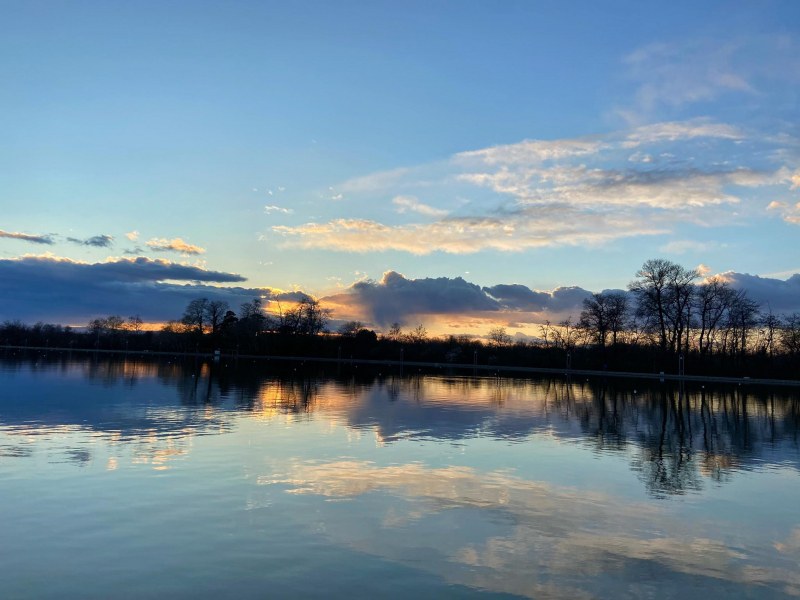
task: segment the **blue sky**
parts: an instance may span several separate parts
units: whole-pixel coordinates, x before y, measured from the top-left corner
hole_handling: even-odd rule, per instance
[[[0,40],[0,270],[12,269],[16,278],[4,291],[27,305],[42,304],[28,317],[81,320],[92,311],[119,312],[128,306],[90,307],[80,300],[83,279],[70,280],[64,265],[87,267],[117,263],[140,274],[124,281],[149,285],[155,299],[166,284],[197,285],[295,290],[337,298],[340,313],[354,282],[396,271],[410,281],[434,277],[447,287],[458,277],[481,288],[516,283],[540,292],[573,285],[592,291],[625,286],[644,259],[661,256],[714,273],[752,274],[782,284],[800,269],[796,238],[800,229],[800,5],[796,2],[335,2],[1,2]],[[76,287],[72,309],[41,296],[42,273]],[[164,264],[194,267],[197,273],[164,280]]]

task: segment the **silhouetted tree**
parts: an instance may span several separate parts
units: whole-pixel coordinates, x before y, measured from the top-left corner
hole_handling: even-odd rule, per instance
[[[143,321],[140,315],[136,314],[129,317],[127,323],[127,328],[132,332],[137,334],[141,332],[143,328]]]
[[[399,341],[402,337],[402,329],[400,323],[394,321],[391,325],[389,330],[386,335],[390,340],[395,341]]]
[[[784,317],[779,334],[780,344],[783,351],[791,355],[800,356],[800,313],[794,313]]]
[[[207,321],[207,314],[209,302],[207,298],[199,298],[189,302],[180,321],[189,328],[200,334],[204,332],[205,325]]]
[[[491,344],[498,347],[507,345],[511,343],[511,336],[507,332],[505,328],[501,326],[491,328],[488,333],[488,338]]]
[[[663,353],[669,350],[674,352],[688,348],[688,336],[691,319],[691,310],[694,288],[693,281],[699,277],[697,269],[688,269],[665,259],[649,259],[636,274],[636,279],[629,284],[629,290],[635,294],[637,301],[637,314],[645,319],[645,323],[657,331],[660,347]]]
[[[205,308],[205,315],[206,321],[210,327],[212,335],[218,334],[225,315],[229,310],[229,306],[227,302],[218,300],[208,302]]]
[[[348,337],[354,337],[358,332],[364,328],[363,323],[359,321],[349,321],[342,324],[337,330],[340,335]]]
[[[701,355],[711,354],[719,332],[725,323],[728,312],[735,297],[735,291],[731,289],[728,283],[719,277],[713,277],[697,287],[695,298],[695,326],[698,330],[698,348]]]
[[[580,315],[579,326],[587,330],[598,345],[604,349],[609,333],[612,337],[612,343],[616,345],[618,336],[625,328],[628,311],[628,301],[625,294],[617,292],[605,292],[603,293],[595,294],[583,300],[583,310]]]
[[[408,337],[409,342],[414,343],[421,343],[426,341],[428,337],[428,332],[423,324],[417,324],[419,325],[409,332]]]
[[[315,335],[324,331],[330,318],[330,311],[321,307],[319,301],[310,297],[305,297],[298,302],[296,306],[288,310],[283,314],[280,327],[282,332],[291,334],[308,335]]]

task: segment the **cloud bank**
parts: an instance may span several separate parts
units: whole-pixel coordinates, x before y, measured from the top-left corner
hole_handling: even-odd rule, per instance
[[[139,314],[146,320],[159,322],[179,318],[189,301],[201,297],[228,302],[233,310],[238,310],[241,303],[260,297],[266,301],[295,302],[310,295],[303,290],[283,291],[275,289],[231,286],[246,280],[239,274],[214,271],[161,259],[138,257],[111,258],[103,262],[92,263],[45,255],[0,260],[0,320],[19,319],[27,322],[44,321],[80,325],[97,316]],[[564,286],[549,290],[537,290],[519,283],[502,283],[483,287],[459,277],[409,278],[395,271],[387,271],[380,280],[361,280],[336,293],[321,297],[323,305],[333,309],[335,319],[357,319],[383,331],[396,321],[403,325],[447,323],[462,334],[472,327],[499,324],[515,328],[536,325],[545,321],[558,322],[569,317],[578,319],[584,300],[593,292],[577,286]],[[737,289],[746,289],[750,297],[777,314],[800,312],[800,273],[785,280],[729,272],[721,275]]]
[[[27,322],[40,320],[68,324],[83,324],[93,317],[114,314],[125,316],[140,314],[145,320],[158,321],[179,318],[188,302],[200,296],[228,301],[236,309],[240,303],[264,292],[256,289],[218,287],[209,284],[243,282],[245,278],[236,274],[212,271],[159,259],[139,258],[119,258],[100,263],[89,263],[51,256],[29,256],[17,259],[0,259],[0,302],[2,319],[20,319]]]

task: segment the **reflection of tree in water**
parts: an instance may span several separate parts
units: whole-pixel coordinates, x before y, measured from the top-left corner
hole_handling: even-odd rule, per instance
[[[702,480],[696,467],[691,429],[692,418],[689,401],[681,389],[677,392],[662,389],[643,404],[643,409],[648,411],[646,422],[648,426],[638,432],[639,455],[634,458],[632,468],[638,472],[651,493],[657,496],[663,496],[671,494],[681,494],[689,491],[702,489]]]
[[[778,399],[775,393],[759,388],[732,387],[713,392],[703,389],[687,391],[683,385],[671,386],[661,385],[632,394],[628,389],[615,389],[613,384],[576,384],[560,393],[568,400],[571,394],[581,399],[574,404],[585,439],[592,441],[598,451],[623,450],[633,443],[638,450],[631,467],[638,472],[650,491],[655,495],[678,494],[702,488],[703,476],[719,482],[726,480],[732,471],[753,468],[758,462],[767,461],[784,464],[789,460],[796,468],[798,455],[798,425],[800,421],[800,405],[796,396],[788,395]]]
[[[127,440],[152,431],[180,436],[190,431],[233,427],[233,414],[246,413],[268,417],[275,414],[307,415],[334,412],[354,428],[374,428],[386,443],[418,437],[449,441],[478,436],[521,441],[538,432],[590,446],[596,452],[624,452],[652,495],[680,494],[700,489],[706,479],[723,483],[735,472],[765,463],[800,469],[800,399],[797,392],[750,386],[691,388],[647,381],[500,378],[446,375],[383,373],[362,369],[342,369],[333,376],[320,366],[250,362],[223,364],[132,359],[122,360],[100,359],[79,360],[41,356],[25,365],[32,371],[79,371],[103,388],[114,385],[140,386],[145,379],[154,379],[177,392],[179,411],[173,394],[123,406],[126,396],[94,392],[79,402],[49,401],[58,411],[45,404],[15,407],[20,414],[4,414],[4,420],[10,423],[36,418],[120,433]],[[18,369],[11,361],[7,370]]]

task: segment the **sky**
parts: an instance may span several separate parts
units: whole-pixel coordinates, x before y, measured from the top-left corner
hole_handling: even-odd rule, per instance
[[[496,321],[521,334],[535,322],[577,314],[586,293],[625,288],[645,259],[661,257],[729,279],[778,311],[800,311],[800,2],[788,1],[662,2],[267,2],[49,2],[0,0],[0,318],[78,323],[106,314],[138,314],[154,322],[178,317],[188,300],[201,296],[228,300],[234,308],[255,295],[287,302],[300,291],[322,298],[339,320],[356,318],[376,327],[423,322],[442,330],[478,330]]]

